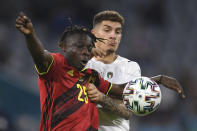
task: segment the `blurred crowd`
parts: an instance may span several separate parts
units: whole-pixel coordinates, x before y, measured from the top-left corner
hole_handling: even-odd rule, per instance
[[[37,85],[37,75],[34,68],[34,64],[26,47],[24,38],[15,28],[15,20],[18,14],[22,11],[31,18],[37,34],[47,50],[52,52],[59,51],[57,44],[61,34],[69,24],[68,19],[70,17],[74,24],[85,26],[91,29],[93,16],[100,11],[105,10],[116,10],[125,17],[125,24],[123,30],[123,38],[118,51],[120,55],[132,60],[137,61],[141,67],[142,75],[150,77],[159,74],[165,74],[177,78],[183,87],[188,98],[183,100],[174,92],[163,87],[162,88],[163,99],[158,110],[149,116],[145,117],[133,117],[131,120],[131,126],[134,131],[197,131],[197,52],[196,54],[197,46],[197,14],[197,1],[195,0],[116,0],[117,1],[110,0],[106,1],[102,0],[97,1],[89,0],[59,0],[53,1],[41,0],[16,0],[1,0],[0,11],[0,131],[34,131],[39,129],[40,116],[39,97],[39,91]]]

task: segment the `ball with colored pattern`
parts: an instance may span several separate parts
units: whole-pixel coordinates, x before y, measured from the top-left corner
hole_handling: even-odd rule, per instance
[[[123,94],[123,101],[127,108],[132,111],[135,115],[140,116],[145,116],[152,113],[153,112],[159,107],[161,100],[162,97],[160,88],[156,82],[147,77],[140,77],[136,78],[127,83],[127,84],[124,89]]]

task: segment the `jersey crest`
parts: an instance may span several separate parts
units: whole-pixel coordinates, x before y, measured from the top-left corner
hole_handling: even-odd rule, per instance
[[[70,70],[66,73],[73,77],[74,75],[74,70]]]
[[[111,79],[113,76],[113,72],[108,72],[107,74],[107,78]]]

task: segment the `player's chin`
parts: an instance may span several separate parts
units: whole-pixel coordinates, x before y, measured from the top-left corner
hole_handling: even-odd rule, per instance
[[[107,53],[107,55],[113,54],[115,51],[115,49],[111,48],[109,49],[108,49],[106,53]]]
[[[78,70],[80,71],[84,69],[86,65],[87,64],[80,64],[77,69]]]

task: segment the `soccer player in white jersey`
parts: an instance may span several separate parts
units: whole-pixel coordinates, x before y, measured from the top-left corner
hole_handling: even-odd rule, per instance
[[[102,57],[94,57],[90,60],[86,66],[86,68],[90,68],[94,69],[99,72],[104,79],[116,84],[123,84],[128,82],[133,78],[141,76],[141,71],[138,63],[129,60],[116,54],[116,50],[117,50],[121,40],[122,34],[122,27],[124,23],[124,19],[118,12],[114,11],[102,11],[94,16],[92,33],[97,37],[105,40],[101,41],[97,41],[95,44],[96,48],[101,51],[105,55]],[[107,99],[105,104],[98,105],[99,115],[99,131],[129,131],[129,119],[132,114],[124,105],[122,101],[111,97],[114,99],[110,99],[110,103]],[[159,75],[151,78],[159,84],[162,84],[168,88],[176,90],[179,93],[184,97],[182,89],[176,79],[163,75]],[[88,94],[90,99],[97,102],[97,101],[91,98],[92,96]]]

